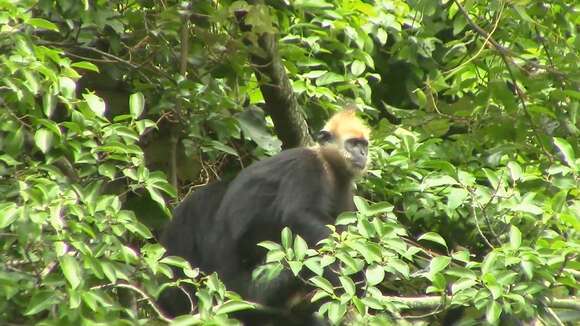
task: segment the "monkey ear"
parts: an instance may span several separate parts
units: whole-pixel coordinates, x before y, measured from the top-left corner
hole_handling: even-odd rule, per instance
[[[333,140],[333,136],[330,132],[325,130],[321,130],[315,137],[316,142],[322,145],[332,141]]]

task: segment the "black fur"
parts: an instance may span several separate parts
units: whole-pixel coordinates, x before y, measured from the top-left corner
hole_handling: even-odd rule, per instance
[[[215,215],[229,185],[228,181],[219,181],[200,188],[185,198],[175,209],[173,213],[174,217],[161,235],[160,242],[166,249],[166,256],[179,256],[185,259],[194,267],[200,267],[203,250],[207,250],[207,232],[215,222]],[[159,301],[160,306],[168,315],[175,316],[188,313],[191,309],[191,303],[185,294],[177,288],[171,288],[162,292]],[[177,277],[184,277],[183,273],[176,269]],[[190,296],[194,293],[190,290]]]
[[[290,297],[302,288],[302,284],[286,272],[265,287],[256,287],[251,278],[252,270],[264,261],[266,250],[257,246],[259,242],[268,240],[279,242],[281,230],[288,225],[295,234],[300,234],[312,248],[331,232],[325,225],[334,223],[336,217],[342,212],[353,209],[352,198],[352,176],[348,173],[343,159],[336,150],[297,148],[284,151],[275,156],[256,163],[245,169],[229,184],[219,183],[202,188],[185,200],[175,211],[175,216],[162,237],[162,242],[167,248],[169,254],[182,256],[205,272],[217,271],[227,288],[237,292],[247,299],[275,308],[283,308]],[[308,325],[313,324],[311,312],[304,314],[302,321],[294,315],[295,321],[287,324]],[[274,325],[282,325],[282,320],[277,320]],[[263,324],[246,322],[247,325]]]

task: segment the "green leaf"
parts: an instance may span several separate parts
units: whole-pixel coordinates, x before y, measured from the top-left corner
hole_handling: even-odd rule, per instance
[[[138,92],[131,95],[129,100],[129,104],[131,115],[134,119],[138,119],[140,117],[144,110],[145,102],[145,98],[143,94],[140,92]]]
[[[438,234],[434,232],[427,232],[419,237],[418,240],[418,241],[423,240],[431,241],[439,244],[443,246],[447,249],[448,249],[448,247],[445,240]]]
[[[305,78],[314,79],[318,78],[328,72],[325,70],[312,70],[305,74],[303,74],[304,79]]]
[[[361,197],[357,196],[354,196],[353,200],[356,207],[359,212],[364,215],[367,216],[369,215],[369,208],[367,203],[365,199]]]
[[[171,320],[172,321],[168,324],[171,326],[187,326],[198,325],[202,324],[201,317],[200,313],[195,315],[182,315],[175,318]]]
[[[575,155],[573,147],[564,139],[562,138],[554,137],[554,143],[558,148],[563,156],[564,160],[567,164],[569,166],[574,169],[576,169],[575,162]]]
[[[470,261],[470,256],[468,251],[462,250],[464,251],[459,251],[452,253],[452,258],[466,263]]]
[[[300,261],[304,259],[305,256],[308,249],[308,246],[306,242],[300,235],[296,235],[294,242],[294,251],[296,260]]]
[[[313,272],[317,275],[322,276],[323,272],[323,269],[321,265],[320,258],[318,257],[313,257],[304,261],[304,265]]]
[[[491,305],[489,305],[486,311],[486,321],[491,324],[496,324],[502,312],[502,307],[498,302],[494,301],[492,301]]]
[[[514,181],[517,181],[523,178],[523,173],[522,169],[518,163],[511,161],[512,162],[508,162],[507,166],[509,170],[511,179]]]
[[[509,237],[510,239],[510,244],[512,249],[515,250],[519,249],[519,248],[521,244],[521,236],[522,236],[521,232],[516,226],[512,225],[511,224]]]
[[[388,34],[383,28],[379,28],[376,33],[375,36],[381,45],[385,45],[388,39]]]
[[[139,235],[144,239],[149,239],[153,238],[153,235],[147,226],[137,221],[133,221],[131,222],[126,224],[127,229],[131,232]]]
[[[451,189],[447,197],[447,207],[451,210],[453,210],[457,208],[463,204],[467,198],[469,193],[465,189],[461,188],[451,188]]]
[[[365,274],[366,280],[368,285],[373,286],[378,284],[382,282],[384,278],[385,274],[384,268],[382,266],[375,264],[373,264],[366,269]]]
[[[345,225],[352,224],[356,222],[357,222],[357,218],[356,213],[352,212],[343,212],[338,216],[336,220],[335,225]]]
[[[41,18],[31,18],[26,21],[26,23],[32,26],[36,27],[40,29],[44,29],[53,31],[58,32],[59,30],[57,25],[45,19]]]
[[[352,271],[358,271],[358,267],[359,267],[356,260],[350,255],[343,251],[341,251],[336,254],[336,258],[337,258],[345,264],[347,268],[348,268]]]
[[[100,97],[94,94],[83,94],[83,97],[86,101],[89,107],[93,112],[99,116],[104,116],[105,110],[106,110],[106,106],[104,100]]]
[[[53,144],[54,136],[54,134],[50,131],[46,129],[42,128],[43,129],[38,129],[35,134],[34,138],[36,146],[45,154],[49,151]]]
[[[347,309],[346,304],[342,304],[338,302],[332,302],[329,304],[328,311],[328,317],[332,324],[332,325],[336,325],[340,324],[341,321],[346,312]]]
[[[356,287],[354,283],[349,277],[345,276],[339,276],[339,280],[342,286],[346,293],[352,296],[353,295],[356,293]]]
[[[363,62],[359,60],[356,60],[352,63],[351,68],[351,73],[356,77],[365,72],[366,66]]]
[[[437,256],[431,260],[429,268],[429,272],[431,275],[435,275],[443,270],[448,266],[451,261],[451,257],[443,256]]]
[[[495,265],[496,262],[498,258],[498,253],[495,251],[491,251],[493,252],[488,253],[484,259],[481,266],[481,271],[482,275],[484,275],[490,272]]]
[[[69,255],[65,255],[59,259],[60,266],[65,277],[73,289],[75,289],[80,285],[82,278],[81,273],[81,269],[76,259]]]
[[[298,275],[302,269],[303,265],[303,263],[298,261],[289,261],[288,264],[294,276],[298,276]]]
[[[500,181],[500,180],[495,171],[488,169],[484,168],[483,170],[485,174],[493,189],[499,189]]]
[[[116,173],[117,169],[115,165],[111,163],[104,163],[99,165],[98,170],[99,174],[100,174],[107,177],[111,180],[114,180],[115,178]]]
[[[347,243],[348,246],[354,249],[360,253],[365,259],[369,263],[377,262],[382,259],[381,250],[379,246],[371,242],[357,240],[353,241]]]
[[[397,258],[389,258],[388,261],[388,266],[393,268],[404,277],[408,279],[409,275],[410,270],[409,265],[402,260]]]
[[[551,202],[551,207],[554,212],[560,213],[565,206],[564,206],[566,202],[566,198],[568,194],[568,190],[562,190],[552,197]]]
[[[319,288],[323,290],[328,293],[333,294],[333,288],[331,283],[323,277],[321,276],[316,276],[314,277],[309,279],[309,281]]]
[[[516,211],[529,213],[535,215],[540,215],[544,213],[543,209],[533,204],[527,203],[521,203],[512,208],[514,209],[512,210]]]
[[[281,243],[283,248],[286,249],[291,248],[292,246],[292,231],[287,227],[286,227],[282,230],[281,235]]]
[[[230,300],[217,307],[216,312],[214,312],[218,315],[224,314],[228,314],[234,312],[243,310],[254,309],[255,305],[245,301],[231,300]]]
[[[39,291],[34,294],[30,300],[24,313],[25,316],[33,315],[43,311],[49,308],[55,304],[59,301],[54,291],[44,290],[46,291]]]
[[[71,67],[79,68],[91,71],[98,72],[96,73],[100,72],[98,67],[94,64],[90,62],[86,61],[82,61],[80,62],[76,62],[71,64]]]
[[[477,283],[476,280],[468,278],[464,278],[457,281],[452,285],[452,292],[454,295],[463,290],[471,288]]]
[[[62,76],[64,77],[59,77],[59,89],[63,96],[68,99],[72,99],[75,98],[76,84],[71,78]]]
[[[297,8],[310,9],[330,9],[334,7],[332,4],[327,2],[323,0],[297,0],[293,2],[293,6]]]
[[[457,181],[453,178],[449,176],[445,175],[441,175],[439,176],[430,176],[424,179],[421,185],[422,188],[425,189],[447,185],[453,185],[457,184]]]
[[[323,86],[331,84],[345,81],[345,77],[341,75],[337,74],[333,72],[328,72],[326,73],[316,80],[316,85],[319,86]]]
[[[235,149],[227,145],[215,140],[212,140],[210,143],[213,148],[226,153],[236,156],[238,156],[238,154]]]
[[[156,202],[161,206],[164,207],[165,205],[165,201],[163,197],[159,191],[155,188],[153,186],[147,185],[145,188],[147,189],[152,199]]]
[[[107,262],[102,262],[101,265],[104,274],[108,279],[110,282],[115,283],[116,283],[117,279],[115,270],[112,263]]]
[[[162,180],[156,180],[150,185],[152,186],[163,191],[168,195],[174,198],[177,196],[177,192],[175,188],[169,183],[164,179]]]
[[[11,224],[15,221],[17,217],[18,207],[15,203],[5,202],[4,203],[0,203],[0,229],[8,227]]]
[[[534,268],[534,264],[531,262],[526,260],[522,260],[520,264],[520,268],[521,267],[524,274],[528,280],[531,280],[533,277]]]
[[[259,246],[267,249],[271,251],[272,250],[280,250],[282,249],[281,245],[272,241],[264,241],[257,244]]]
[[[389,213],[393,211],[394,207],[393,205],[388,202],[380,202],[373,204],[368,207],[368,213],[370,216],[374,216],[385,213]]]

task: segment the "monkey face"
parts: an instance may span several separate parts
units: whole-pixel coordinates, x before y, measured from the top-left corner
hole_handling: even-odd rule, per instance
[[[352,167],[356,170],[362,171],[366,169],[367,164],[368,152],[368,141],[363,138],[349,138],[344,141],[344,151],[348,153],[348,158],[351,163]]]
[[[319,145],[326,148],[333,148],[340,152],[340,156],[345,160],[347,170],[353,175],[360,176],[366,170],[368,162],[368,151],[369,141],[363,136],[356,136],[351,134],[335,135],[328,131],[322,129],[316,137],[316,140]]]

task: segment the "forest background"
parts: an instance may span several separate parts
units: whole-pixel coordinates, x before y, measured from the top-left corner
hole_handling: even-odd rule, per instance
[[[357,186],[357,212],[341,216],[337,222],[349,228],[315,251],[285,231],[280,244],[267,244],[269,269],[289,268],[297,274],[305,268],[317,275],[305,281],[314,288],[314,298],[323,302],[320,312],[333,323],[428,324],[441,320],[449,308],[462,306],[463,321],[495,324],[512,317],[558,326],[580,319],[580,303],[578,299],[580,204],[578,183],[580,110],[579,3],[572,0],[537,1],[521,0],[297,0],[293,1],[43,0],[0,0],[0,318],[3,324],[128,324],[171,321],[158,310],[154,300],[164,286],[171,286],[172,267],[183,267],[197,289],[192,314],[177,318],[175,324],[233,323],[228,314],[253,305],[226,291],[214,275],[202,275],[179,259],[165,257],[156,239],[180,199],[203,184],[231,176],[253,162],[287,148],[311,144],[311,136],[333,112],[355,104],[372,129],[372,166]],[[341,286],[333,288],[323,276],[322,269],[338,260]],[[352,274],[363,272],[364,282],[353,282]]]

